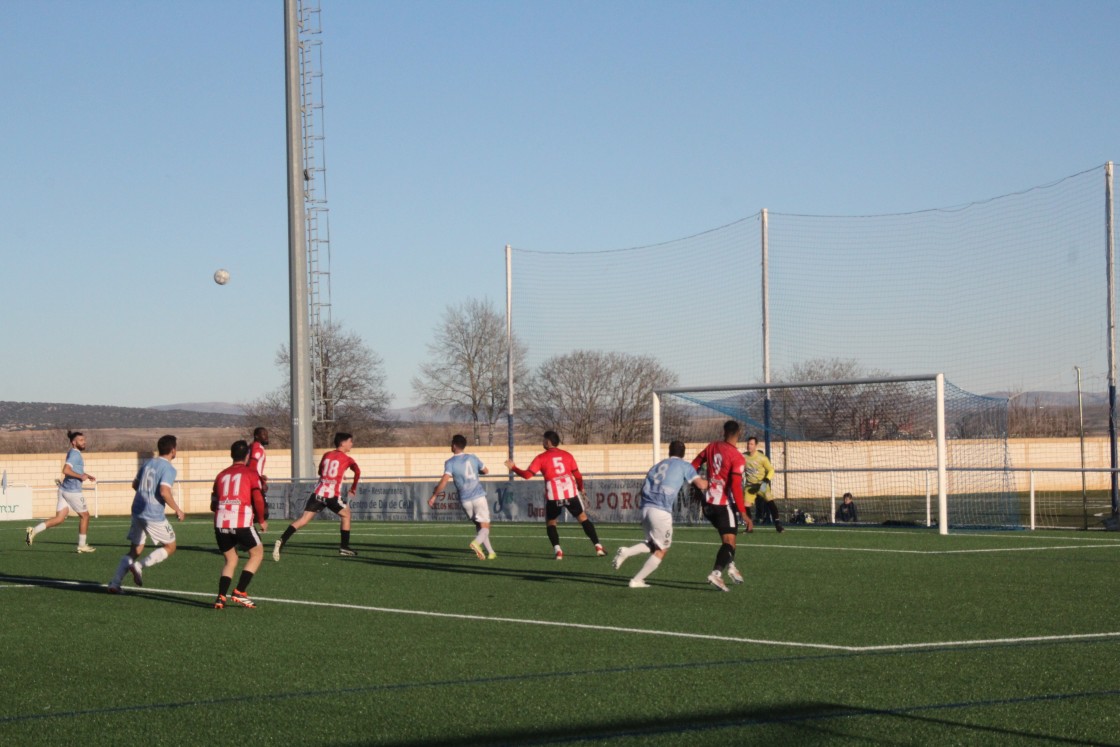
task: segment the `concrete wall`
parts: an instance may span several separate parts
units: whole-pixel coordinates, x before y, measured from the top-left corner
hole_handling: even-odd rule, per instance
[[[779,442],[773,445],[771,458],[779,474],[774,487],[779,498],[827,497],[833,492],[848,490],[862,497],[898,491],[898,473],[876,472],[885,468],[929,467],[933,462],[931,441],[915,442],[851,442],[836,444],[790,444],[788,454]],[[133,493],[129,484],[149,454],[85,452],[86,470],[99,479],[95,486],[87,483],[87,500],[100,516],[128,514]],[[361,467],[363,479],[438,480],[450,451],[445,447],[392,448],[355,448],[351,453]],[[0,470],[6,472],[9,484],[30,486],[35,492],[35,516],[53,515],[56,501],[55,479],[60,477],[64,453],[42,455],[0,455]],[[174,462],[178,472],[178,499],[187,513],[208,512],[210,488],[214,476],[230,463],[227,451],[181,451]],[[642,474],[651,466],[652,449],[649,444],[564,446],[573,453],[585,475]],[[1018,469],[1078,468],[1081,464],[1080,440],[1075,439],[1013,440],[1009,444],[1011,466]],[[1081,490],[1080,473],[1041,472],[1034,476],[1039,490]],[[1086,439],[1086,466],[1092,469],[1109,467],[1109,440],[1102,438]],[[275,480],[290,478],[290,453],[275,448],[268,453],[266,473]],[[495,475],[504,473],[505,446],[472,448]],[[515,459],[524,468],[539,450],[520,447]],[[1089,489],[1099,489],[1107,484],[1107,475],[1090,475]],[[1015,473],[1018,490],[1027,490],[1029,476],[1025,473]],[[693,456],[704,444],[688,444],[687,457]],[[965,448],[968,442],[951,442],[950,450]],[[916,472],[911,481],[925,480]],[[837,468],[858,471],[828,472]]]

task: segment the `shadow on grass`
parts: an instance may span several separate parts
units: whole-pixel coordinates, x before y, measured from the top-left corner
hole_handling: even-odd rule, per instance
[[[691,715],[649,719],[623,719],[540,729],[508,729],[433,740],[429,738],[389,742],[378,739],[334,742],[335,747],[351,747],[374,744],[391,747],[486,747],[624,741],[628,743],[668,740],[677,743],[756,745],[878,744],[883,745],[911,744],[916,724],[943,728],[941,733],[925,734],[928,739],[1000,744],[1015,739],[1070,745],[1093,745],[1101,743],[1018,729],[998,727],[925,716],[901,710],[864,708],[838,704],[809,702],[759,707],[743,707]],[[853,720],[861,717],[894,720],[896,724],[870,725]]]
[[[13,583],[22,585],[74,592],[96,594],[100,596],[115,598],[128,597],[139,597],[143,599],[194,607],[211,607],[213,603],[186,599],[179,595],[146,590],[141,587],[125,587],[120,595],[109,594],[107,584],[103,581],[63,579],[35,576],[24,576],[18,577],[0,576],[0,583]]]
[[[558,562],[540,553],[499,552],[496,561],[477,561],[469,550],[444,547],[421,547],[397,544],[353,545],[360,555],[353,557],[337,557],[338,542],[309,541],[294,546],[290,544],[284,548],[284,556],[335,556],[341,562],[407,570],[504,578],[540,583],[590,584],[626,589],[630,576],[640,568],[640,563],[635,563],[629,572],[612,570],[609,558],[597,558],[588,551],[588,556],[574,556]],[[709,593],[713,590],[707,583],[705,570],[695,582],[651,579],[650,586]],[[512,568],[504,563],[512,559],[522,561],[526,560],[551,566],[547,568]],[[573,567],[586,561],[603,564],[603,573],[574,570]],[[410,555],[418,560],[400,559],[402,555]]]

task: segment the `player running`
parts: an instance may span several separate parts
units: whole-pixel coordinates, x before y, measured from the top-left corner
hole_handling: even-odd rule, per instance
[[[454,456],[445,462],[444,473],[428,501],[429,507],[434,507],[437,497],[443,495],[448,482],[453,480],[462,509],[477,528],[477,534],[469,546],[480,560],[486,559],[493,560],[497,558],[489,539],[490,521],[489,508],[486,491],[478,476],[488,474],[488,470],[476,455],[464,453],[467,445],[467,440],[462,434],[457,434],[452,437],[451,448]]]
[[[542,447],[546,450],[534,458],[526,470],[519,469],[512,460],[506,460],[505,467],[527,480],[541,472],[546,480],[545,502],[547,534],[553,545],[556,561],[563,558],[557,527],[557,521],[564,506],[581,524],[584,531],[594,546],[596,555],[604,557],[607,553],[599,541],[595,527],[585,512],[581,497],[583,479],[575,459],[569,452],[559,449],[560,436],[552,430],[543,433]]]
[[[143,586],[143,570],[162,562],[175,552],[177,546],[175,533],[165,514],[166,506],[170,506],[174,512],[178,521],[183,521],[186,516],[173,497],[172,489],[177,473],[171,463],[177,452],[177,438],[173,435],[165,435],[157,441],[158,456],[142,466],[132,484],[135,494],[131,511],[132,516],[130,528],[127,538],[130,544],[129,552],[121,558],[117,571],[108,586],[108,592],[118,594],[122,592],[121,583],[126,572],[131,572],[137,586]],[[137,559],[145,546],[145,535],[155,544],[162,545],[147,555],[142,562]]]
[[[629,582],[629,588],[648,588],[645,579],[660,565],[671,544],[673,506],[683,486],[690,483],[702,491],[708,489],[708,481],[701,477],[690,463],[684,460],[685,444],[675,439],[669,446],[669,458],[660,461],[649,470],[642,487],[640,500],[641,522],[647,537],[646,541],[630,547],[619,548],[612,562],[614,568],[618,570],[627,558],[641,554],[651,554],[637,574]]]
[[[723,425],[723,439],[711,443],[692,460],[692,465],[696,470],[706,465],[709,485],[705,493],[704,515],[717,530],[722,540],[713,569],[707,578],[708,582],[721,591],[730,591],[722,577],[725,568],[731,581],[737,584],[743,583],[743,578],[734,563],[736,545],[737,521],[745,515],[742,491],[742,477],[745,461],[736,444],[741,429],[738,422],[730,420]],[[748,530],[752,527],[746,517]]]
[[[340,517],[340,542],[339,555],[352,557],[358,554],[349,547],[351,524],[351,512],[342,493],[342,484],[347,470],[353,470],[353,479],[350,495],[358,489],[360,470],[357,464],[348,454],[353,446],[353,437],[350,433],[339,432],[334,435],[335,449],[323,455],[318,468],[319,481],[307,501],[302,516],[290,524],[281,537],[275,542],[272,556],[274,561],[279,561],[282,549],[293,535],[323,509],[328,508]]]
[[[270,445],[268,429],[258,426],[254,431],[253,436],[254,440],[250,446],[249,465],[258,474],[262,495],[267,495],[268,489],[268,479],[265,474],[266,451],[264,447]]]
[[[96,482],[96,477],[84,471],[84,460],[82,454],[86,448],[86,437],[82,432],[70,431],[67,435],[70,445],[62,467],[62,480],[58,484],[58,497],[55,515],[51,518],[41,522],[33,527],[27,527],[25,541],[28,546],[32,545],[35,537],[45,530],[62,524],[72,510],[79,516],[79,522],[76,553],[91,553],[96,550],[86,542],[90,516],[82,490],[83,481]]]
[[[250,446],[244,439],[231,444],[230,452],[233,463],[217,475],[212,490],[210,507],[215,516],[215,537],[218,548],[224,557],[224,566],[220,577],[218,595],[214,604],[214,609],[223,609],[228,601],[247,608],[255,608],[255,604],[247,595],[246,590],[260,566],[264,555],[263,543],[253,527],[254,522],[258,523],[262,531],[267,531],[264,498],[260,478],[255,468],[250,465]],[[227,596],[238,561],[238,548],[248,551],[249,558],[231,595]]]

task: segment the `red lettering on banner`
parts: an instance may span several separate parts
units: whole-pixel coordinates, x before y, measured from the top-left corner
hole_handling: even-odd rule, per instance
[[[610,509],[614,510],[618,508],[618,495],[612,492],[607,495],[607,504]]]
[[[622,509],[631,509],[632,498],[633,498],[631,494],[627,492],[622,494],[623,496]]]
[[[601,508],[604,500],[604,496],[600,491],[595,494],[595,504],[594,508],[597,509]]]

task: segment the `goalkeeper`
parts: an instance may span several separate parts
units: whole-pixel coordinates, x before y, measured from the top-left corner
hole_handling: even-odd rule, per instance
[[[784,528],[780,520],[778,508],[772,496],[771,484],[775,473],[774,469],[766,454],[758,449],[758,439],[752,436],[746,440],[747,449],[744,453],[745,462],[744,477],[744,502],[749,513],[752,504],[757,506],[760,513],[767,512],[771,519],[777,532],[783,532]]]

